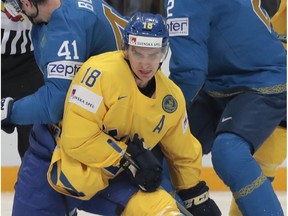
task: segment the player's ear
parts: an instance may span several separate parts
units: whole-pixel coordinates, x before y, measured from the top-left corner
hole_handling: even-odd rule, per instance
[[[128,46],[127,49],[125,49],[123,50],[125,59],[128,60],[129,56],[128,58]]]
[[[22,5],[26,5],[27,7],[27,1],[25,0],[20,0],[20,2]]]
[[[28,0],[20,0],[21,4],[26,7],[32,7],[33,5],[34,4],[30,1]]]

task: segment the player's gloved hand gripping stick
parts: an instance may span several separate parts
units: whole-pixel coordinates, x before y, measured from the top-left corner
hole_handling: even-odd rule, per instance
[[[155,172],[156,170],[156,180],[152,180],[152,184],[144,181],[150,180],[147,177],[139,164],[139,158],[138,158],[134,156],[128,151],[131,150],[131,146],[128,150],[129,146],[129,143],[128,146],[127,151],[131,156],[131,157],[115,143],[112,139],[107,139],[107,143],[123,157],[123,159],[121,159],[120,165],[127,171],[125,172],[130,172],[133,177],[134,175],[134,182],[136,182],[142,190],[149,192],[151,192],[155,191],[158,187],[162,189],[164,189],[159,185],[161,184],[162,174],[162,168],[158,161],[154,163],[156,164]],[[139,134],[135,134],[131,144],[135,147],[139,146],[140,142],[145,152],[148,151],[149,156],[151,160],[151,158],[150,153],[154,157],[153,160],[157,160],[153,154],[150,150],[144,149],[143,144],[143,139],[139,140],[138,135]],[[176,200],[175,199],[177,206],[182,213],[187,216],[193,216],[189,211]],[[141,157],[140,160],[144,159],[140,163],[145,163],[147,168],[147,162],[150,160],[145,157]],[[150,172],[150,178],[152,178],[153,177]],[[133,157],[137,158],[136,159],[135,161]],[[137,164],[137,159],[138,159],[138,163]],[[157,166],[157,162],[159,163]],[[149,185],[148,189],[147,185]],[[144,179],[139,179],[142,178]]]
[[[144,191],[148,192],[152,192],[156,190],[160,185],[162,181],[162,176],[163,176],[161,163],[159,161],[149,149],[144,148],[144,138],[139,138],[138,134],[135,134],[132,141],[128,142],[126,152],[120,154],[124,157],[120,160],[120,164],[127,173],[130,178],[134,182]],[[108,143],[114,143],[109,138]],[[118,149],[118,153],[121,149]],[[115,145],[120,147],[117,144]]]

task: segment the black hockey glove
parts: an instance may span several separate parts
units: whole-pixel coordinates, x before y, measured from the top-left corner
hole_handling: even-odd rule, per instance
[[[14,101],[14,99],[10,97],[6,97],[8,98],[2,98],[1,101],[1,129],[7,133],[10,134],[14,132],[15,126],[15,125],[10,123],[10,117],[12,108]]]
[[[156,190],[160,186],[162,179],[162,165],[150,150],[144,148],[143,144],[145,139],[139,139],[138,134],[135,134],[132,141],[128,143],[128,146],[126,151],[128,155],[130,155],[131,160],[135,163],[137,167],[136,167],[124,158],[121,159],[120,164],[124,169],[127,173],[133,182],[137,184],[142,190],[148,192],[152,192]]]
[[[188,189],[179,191],[178,194],[183,201],[186,208],[193,216],[221,216],[222,214],[220,210],[216,204],[213,200],[209,198],[209,189],[205,182],[201,180],[195,187]]]

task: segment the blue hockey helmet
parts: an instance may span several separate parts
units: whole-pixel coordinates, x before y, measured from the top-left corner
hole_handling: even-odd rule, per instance
[[[164,18],[159,14],[142,13],[138,12],[130,19],[124,30],[123,43],[125,50],[128,45],[144,47],[157,48],[161,48],[168,47],[168,40],[169,34]]]

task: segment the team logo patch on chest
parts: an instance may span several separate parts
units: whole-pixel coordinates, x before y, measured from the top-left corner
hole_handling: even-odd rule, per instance
[[[167,95],[163,98],[162,105],[163,110],[167,112],[167,113],[171,113],[175,112],[176,108],[177,110],[178,104],[175,98],[171,95]]]

